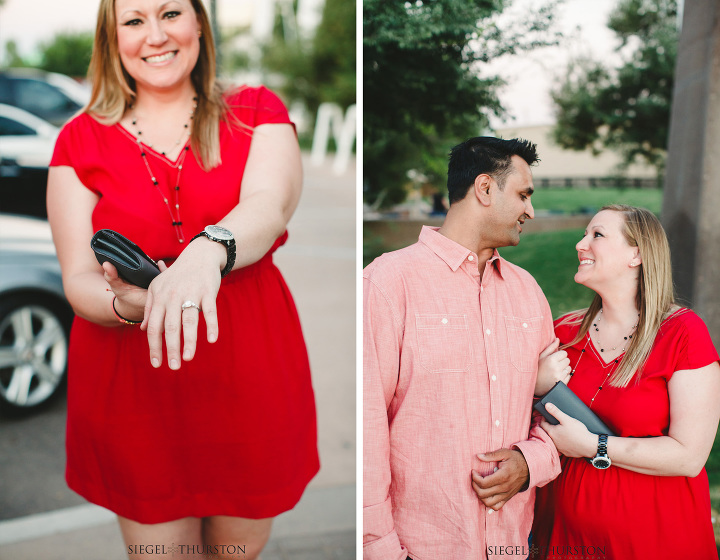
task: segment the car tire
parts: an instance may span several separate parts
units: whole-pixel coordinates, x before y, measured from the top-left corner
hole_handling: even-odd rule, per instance
[[[42,294],[24,293],[5,296],[0,302],[0,414],[7,416],[21,416],[38,410],[49,403],[60,393],[66,378],[69,336],[73,315],[68,303]]]

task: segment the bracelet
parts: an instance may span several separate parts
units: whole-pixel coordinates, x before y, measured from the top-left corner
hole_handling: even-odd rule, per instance
[[[115,305],[115,301],[117,298],[117,296],[115,296],[112,301],[112,308],[115,315],[118,319],[121,322],[128,325],[137,325],[141,323],[141,321],[135,321],[129,320],[120,315],[117,311]]]

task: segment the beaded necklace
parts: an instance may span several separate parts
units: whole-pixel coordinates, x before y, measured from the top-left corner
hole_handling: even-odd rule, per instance
[[[611,369],[607,373],[601,384],[599,385],[597,390],[590,402],[589,408],[591,408],[598,395],[603,388],[610,376],[615,370],[615,367],[611,367]],[[586,352],[587,347],[591,340],[589,332],[586,334],[587,339],[585,345],[581,351],[579,358],[571,372],[569,376],[574,376],[577,369],[582,358]],[[620,359],[616,358],[607,365],[600,365],[605,369],[610,366],[617,365]]]
[[[180,187],[180,180],[185,159],[190,147],[187,140],[175,164],[168,164],[178,169],[175,184],[173,191],[173,202],[172,206],[166,194],[163,193],[148,160],[145,148],[141,139],[142,135],[142,131],[137,127],[137,116],[132,118],[132,124],[136,131],[135,140],[148,173],[151,181],[162,198],[164,203],[167,208],[179,243],[184,243],[185,237],[182,227],[182,222],[180,214],[180,199],[179,195]],[[193,107],[190,113],[188,121],[184,124],[182,136],[176,141],[175,146],[179,145],[185,137],[190,131],[190,127],[197,107],[197,97],[193,97]],[[153,148],[152,144],[145,144],[146,147]],[[166,157],[164,150],[161,154]]]
[[[600,314],[596,322],[593,323],[593,326],[596,332],[596,336],[599,348],[601,353],[603,353],[604,349],[600,340],[599,329],[599,324],[603,316],[603,308],[600,309]],[[633,338],[633,333],[637,327],[639,323],[636,323],[631,329],[629,334],[624,337],[625,344],[627,344],[627,341]],[[626,347],[622,347],[621,355],[625,351]],[[618,346],[611,348],[611,351],[615,351]],[[638,318],[640,315],[638,312]]]
[[[610,368],[602,382],[598,387],[596,392],[590,401],[589,408],[591,408],[598,395],[611,375],[615,371],[616,367],[619,362],[619,355],[608,364],[604,364],[602,360],[600,360],[602,369]],[[578,359],[569,376],[574,376],[578,366],[591,341],[590,331],[586,335],[587,339]],[[599,339],[599,329],[598,324],[601,320],[599,319],[592,324],[598,334],[598,346],[601,352],[604,352]],[[638,323],[632,327],[629,335],[624,337],[625,344],[632,339],[634,330],[638,327]],[[623,347],[620,355],[624,354],[626,347]],[[615,351],[617,347],[613,347],[611,351]],[[600,312],[602,315],[602,308]]]

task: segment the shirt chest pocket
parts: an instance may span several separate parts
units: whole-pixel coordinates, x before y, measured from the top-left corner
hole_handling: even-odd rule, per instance
[[[420,364],[426,369],[433,373],[467,372],[471,361],[471,353],[469,329],[467,316],[462,314],[416,314],[416,327],[417,345]]]
[[[511,316],[504,316],[505,324],[511,363],[518,371],[528,373],[534,372],[537,368],[542,325],[543,317],[523,318]]]

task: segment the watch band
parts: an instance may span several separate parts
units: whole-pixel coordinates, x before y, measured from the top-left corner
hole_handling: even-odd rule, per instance
[[[598,437],[598,447],[597,452],[595,456],[591,462],[594,467],[600,469],[606,469],[610,467],[612,463],[608,455],[607,450],[607,446],[608,434],[600,434]]]
[[[598,450],[597,454],[600,455],[607,455],[607,443],[608,435],[606,434],[600,434],[598,438]]]
[[[191,241],[201,236],[206,237],[212,241],[218,242],[226,247],[227,255],[226,266],[221,272],[221,278],[227,275],[233,268],[236,258],[236,244],[232,232],[219,226],[212,225],[206,227],[203,231],[194,236]]]

